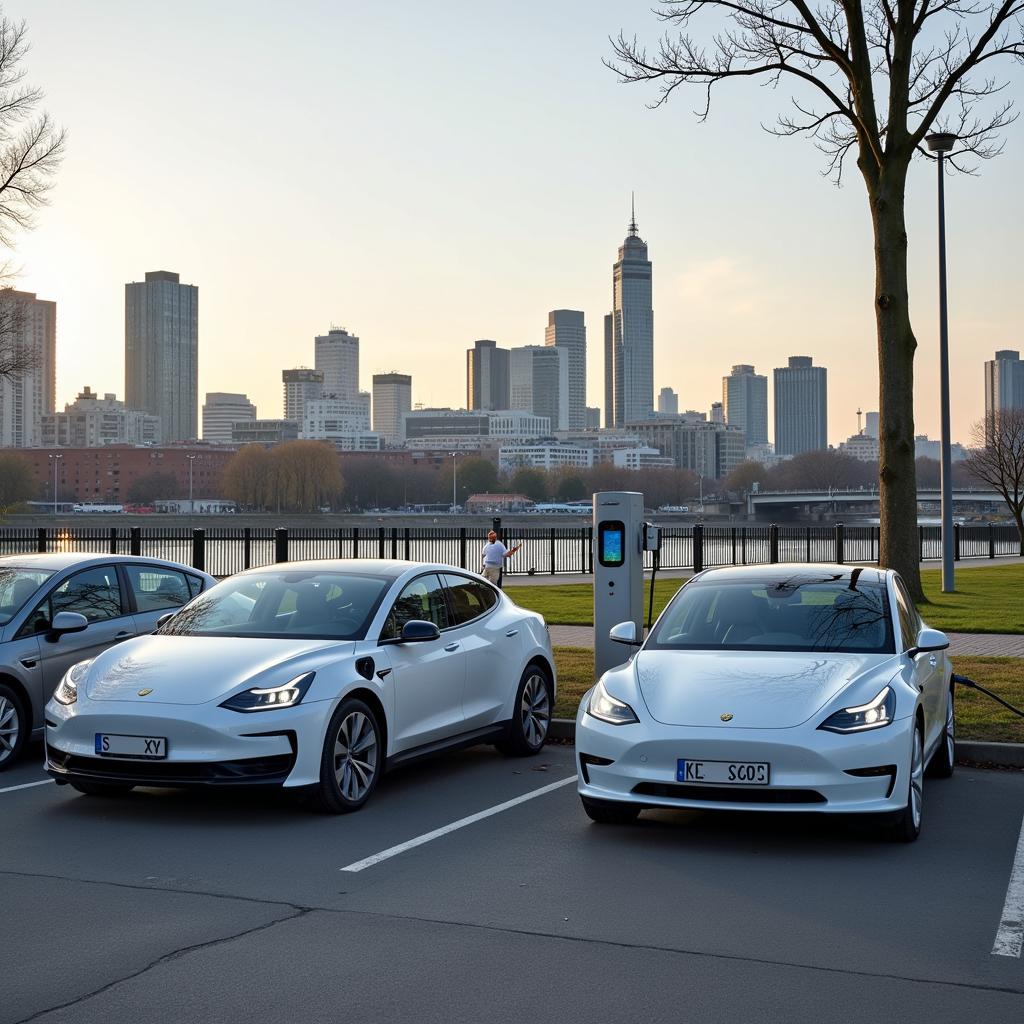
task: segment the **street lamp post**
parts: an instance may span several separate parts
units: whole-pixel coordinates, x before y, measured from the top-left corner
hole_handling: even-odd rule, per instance
[[[944,194],[944,156],[954,148],[958,138],[953,133],[931,133],[926,139],[929,150],[937,155],[938,183],[938,221],[940,356],[940,411],[941,433],[940,478],[940,502],[942,561],[942,593],[954,592],[954,535],[952,517],[952,483],[951,460],[948,332],[945,227]]]
[[[54,480],[53,487],[53,512],[56,517],[58,506],[58,470],[59,460],[63,457],[62,454],[50,454],[49,457],[53,462],[53,476]]]
[[[196,454],[185,455],[189,462],[189,492],[190,518],[194,513],[193,488],[193,474],[194,462],[197,456]]]

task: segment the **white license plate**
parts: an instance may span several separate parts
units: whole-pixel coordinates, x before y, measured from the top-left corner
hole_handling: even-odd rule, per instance
[[[677,759],[677,781],[685,783],[723,785],[768,785],[770,777],[770,763],[713,761],[688,759]]]
[[[101,756],[117,756],[146,759],[161,759],[167,756],[167,738],[102,734],[95,734],[95,753]]]

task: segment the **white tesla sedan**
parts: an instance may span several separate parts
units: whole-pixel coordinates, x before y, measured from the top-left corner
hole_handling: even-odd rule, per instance
[[[955,722],[947,637],[924,625],[900,577],[894,571],[836,565],[777,565],[707,570],[691,579],[674,597],[645,641],[636,641],[632,622],[613,627],[611,638],[641,648],[627,663],[607,672],[583,698],[577,720],[578,789],[585,811],[596,822],[615,823],[632,821],[643,807],[672,807],[877,814],[896,838],[912,842],[921,830],[924,767],[939,777],[952,774],[955,758]]]
[[[446,747],[492,742],[511,755],[536,754],[546,740],[557,685],[550,642],[543,617],[520,608],[482,578],[442,565],[356,560],[292,563],[253,570],[227,579],[165,619],[155,634],[134,639],[69,668],[46,709],[46,768],[56,780],[93,795],[116,794],[138,786],[279,785],[289,789],[307,789],[321,808],[337,814],[355,810],[367,802],[384,768]]]

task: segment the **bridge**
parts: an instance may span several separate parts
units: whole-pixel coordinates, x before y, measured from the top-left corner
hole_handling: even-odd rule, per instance
[[[759,509],[770,510],[774,508],[802,508],[807,513],[824,505],[833,511],[842,508],[861,511],[877,511],[879,506],[879,495],[877,489],[867,488],[843,489],[751,492],[747,497],[747,516],[755,517]],[[990,509],[1008,510],[1001,494],[991,489],[972,489],[960,488],[953,491],[954,508],[983,510]],[[922,504],[940,504],[941,497],[939,489],[919,489],[917,495],[919,509]]]

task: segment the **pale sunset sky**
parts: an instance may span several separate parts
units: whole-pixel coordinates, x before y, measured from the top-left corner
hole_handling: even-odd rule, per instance
[[[775,138],[762,131],[791,95],[745,83],[722,88],[706,124],[693,115],[701,96],[681,91],[666,108],[648,110],[654,87],[624,86],[600,62],[620,27],[653,41],[659,30],[646,2],[416,2],[180,0],[171,5],[139,0],[21,0],[1,4],[7,17],[29,21],[28,81],[46,91],[45,107],[70,135],[51,204],[17,245],[18,286],[58,302],[58,407],[86,386],[123,397],[124,283],[161,268],[200,288],[200,392],[245,391],[266,418],[282,415],[281,369],[313,363],[313,337],[338,324],[361,337],[361,385],[368,390],[373,372],[396,370],[413,374],[413,402],[460,407],[465,403],[465,350],[479,337],[507,346],[542,344],[548,309],[583,309],[589,330],[588,403],[603,405],[602,318],[611,306],[611,267],[628,225],[630,190],[654,266],[655,388],[674,387],[682,407],[707,411],[732,363],[751,363],[768,376],[792,354],[810,355],[829,370],[829,439],[834,444],[856,431],[856,409],[877,409],[871,236],[865,192],[852,162],[841,190],[821,175],[823,160],[807,140]],[[947,183],[953,438],[963,441],[983,410],[983,363],[997,348],[1024,348],[1020,244],[1024,205],[1024,121],[1007,129],[1005,155]],[[934,164],[921,161],[912,169],[908,198],[913,322],[918,339],[916,406],[917,432],[938,436],[937,279]],[[1005,65],[1015,98],[1024,93],[1019,69]]]

